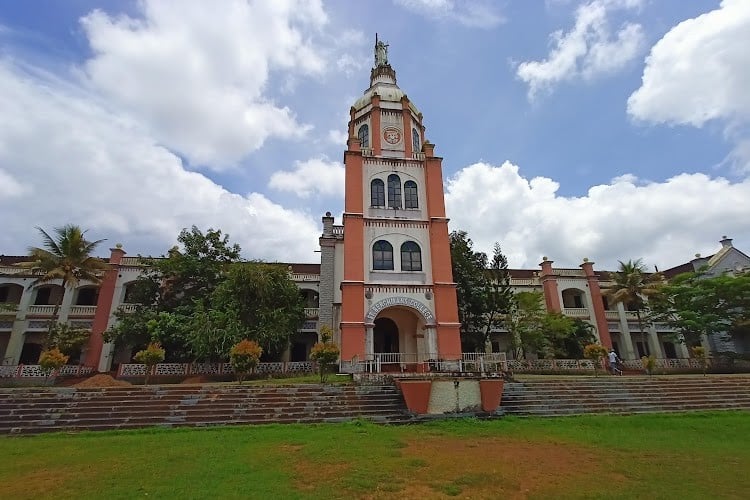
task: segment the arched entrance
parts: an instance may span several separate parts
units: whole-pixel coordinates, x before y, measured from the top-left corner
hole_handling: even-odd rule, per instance
[[[397,324],[391,318],[385,317],[375,319],[373,333],[373,347],[375,353],[399,353],[399,330]]]

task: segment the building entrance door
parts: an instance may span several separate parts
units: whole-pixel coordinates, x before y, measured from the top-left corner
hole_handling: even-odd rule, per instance
[[[399,353],[399,333],[398,328],[395,322],[389,318],[383,317],[375,320],[373,334],[373,347],[375,353]]]

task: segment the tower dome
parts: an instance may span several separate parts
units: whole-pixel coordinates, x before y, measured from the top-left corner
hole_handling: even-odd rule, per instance
[[[376,33],[376,41],[374,51],[374,65],[371,70],[370,83],[370,87],[364,92],[363,96],[356,100],[352,107],[358,112],[370,104],[374,95],[379,96],[381,101],[390,102],[400,102],[406,95],[397,85],[395,70],[391,66],[388,61],[388,47],[389,45],[378,39]],[[415,114],[420,114],[419,110],[410,101],[409,106]]]

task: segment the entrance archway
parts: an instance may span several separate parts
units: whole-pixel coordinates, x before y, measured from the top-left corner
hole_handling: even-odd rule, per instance
[[[376,318],[374,323],[373,336],[373,344],[374,352],[379,353],[399,353],[399,332],[397,324],[391,319],[387,317]]]

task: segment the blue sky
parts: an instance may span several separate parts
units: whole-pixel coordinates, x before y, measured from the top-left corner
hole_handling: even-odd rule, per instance
[[[339,217],[343,204],[343,154],[348,107],[368,86],[375,31],[390,44],[389,57],[400,86],[425,115],[428,137],[444,160],[446,199],[452,229],[465,229],[483,251],[499,240],[513,267],[535,267],[544,254],[561,266],[578,266],[584,256],[611,270],[619,259],[639,258],[662,269],[715,251],[723,234],[732,237],[739,249],[750,250],[750,53],[750,2],[739,0],[587,0],[505,1],[395,0],[391,2],[310,1],[116,2],[37,0],[33,2],[0,2],[0,208],[5,215],[0,253],[17,254],[38,241],[34,226],[49,228],[70,222],[89,228],[91,236],[122,243],[130,254],[162,254],[184,226],[219,227],[242,245],[246,257],[314,263],[321,214],[329,210]]]

